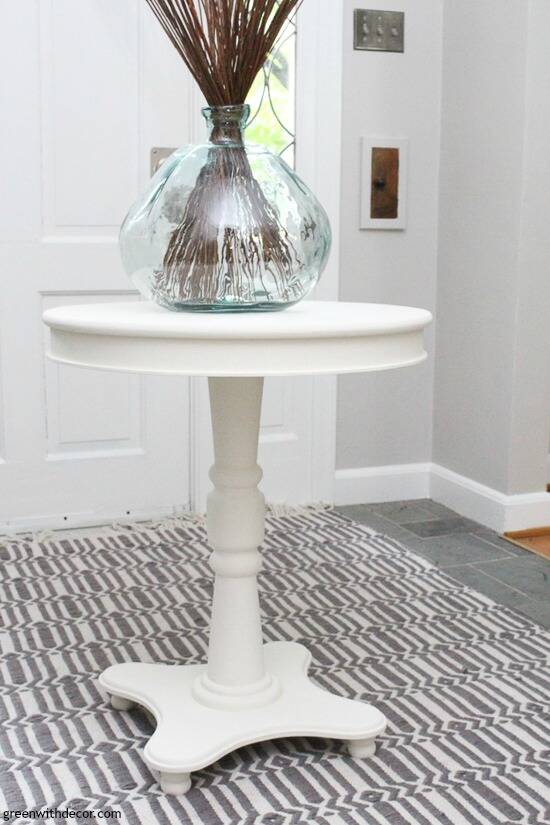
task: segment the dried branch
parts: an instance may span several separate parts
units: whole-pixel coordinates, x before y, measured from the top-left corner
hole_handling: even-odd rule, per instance
[[[271,52],[287,20],[299,7],[301,0],[146,0],[193,76],[211,106],[244,104],[256,76]]]

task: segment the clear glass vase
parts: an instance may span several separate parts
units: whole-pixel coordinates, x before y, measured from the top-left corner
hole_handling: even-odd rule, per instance
[[[317,283],[327,261],[331,242],[331,231],[327,215],[314,195],[280,157],[259,146],[244,144],[243,133],[250,111],[248,105],[207,108],[203,110],[209,129],[210,140],[207,144],[180,149],[165,162],[152,180],[149,190],[130,210],[121,228],[120,243],[124,265],[137,289],[147,298],[172,310],[226,311],[283,309],[303,299]]]

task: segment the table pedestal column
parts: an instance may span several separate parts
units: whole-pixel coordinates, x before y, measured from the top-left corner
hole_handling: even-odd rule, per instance
[[[215,457],[210,476],[215,486],[208,499],[208,539],[213,550],[211,562],[215,580],[208,665],[172,666],[133,663],[113,666],[100,675],[100,684],[110,693],[113,708],[127,711],[134,702],[147,708],[156,719],[157,727],[143,754],[149,767],[160,772],[161,787],[168,793],[179,794],[190,788],[190,775],[241,746],[273,738],[295,736],[329,737],[348,740],[351,754],[357,758],[374,754],[374,741],[385,729],[386,721],[382,714],[370,705],[337,697],[316,686],[307,676],[311,656],[304,646],[287,641],[263,645],[256,577],[262,564],[258,547],[263,541],[265,502],[257,486],[263,476],[257,460],[263,378],[215,378],[209,380]]]
[[[208,495],[207,512],[208,538],[213,551],[210,563],[215,577],[207,672],[196,681],[193,696],[207,706],[222,709],[252,708],[267,704],[276,698],[281,689],[278,680],[265,670],[259,602],[256,576],[261,568],[261,556],[258,549],[264,537],[265,500],[258,488],[262,473],[257,461],[263,382],[262,378],[213,378],[209,382],[215,462],[209,474],[215,489]]]

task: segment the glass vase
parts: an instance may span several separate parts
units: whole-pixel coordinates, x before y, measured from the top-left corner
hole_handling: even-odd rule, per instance
[[[301,300],[313,289],[323,271],[330,250],[331,232],[327,215],[315,196],[281,158],[260,146],[244,144],[243,133],[250,111],[247,105],[205,108],[203,112],[209,128],[209,143],[182,148],[167,160],[153,178],[148,191],[130,210],[121,228],[120,243],[124,265],[135,286],[146,298],[172,310],[218,311],[281,310]]]

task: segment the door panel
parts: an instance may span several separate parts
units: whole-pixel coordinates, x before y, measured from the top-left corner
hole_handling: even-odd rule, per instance
[[[53,364],[45,358],[48,333],[40,321],[43,310],[62,304],[138,299],[123,273],[118,250],[118,230],[126,210],[147,178],[149,146],[167,131],[181,142],[186,139],[185,106],[170,107],[177,90],[186,94],[191,86],[187,74],[171,56],[171,47],[155,34],[157,27],[145,4],[136,0],[37,0],[25,4],[3,4],[0,53],[2,109],[8,129],[2,132],[2,155],[6,162],[9,197],[0,199],[0,265],[4,280],[0,301],[0,456],[0,525],[5,529],[51,525],[77,525],[125,516],[159,515],[189,506],[189,447],[188,384],[187,380],[103,373]],[[152,98],[162,82],[161,101]]]
[[[96,233],[98,226],[116,230],[137,193],[140,118],[138,72],[139,39],[137,6],[134,0],[81,0],[49,0],[41,3],[42,56],[44,153],[45,223],[62,235],[69,228]]]

